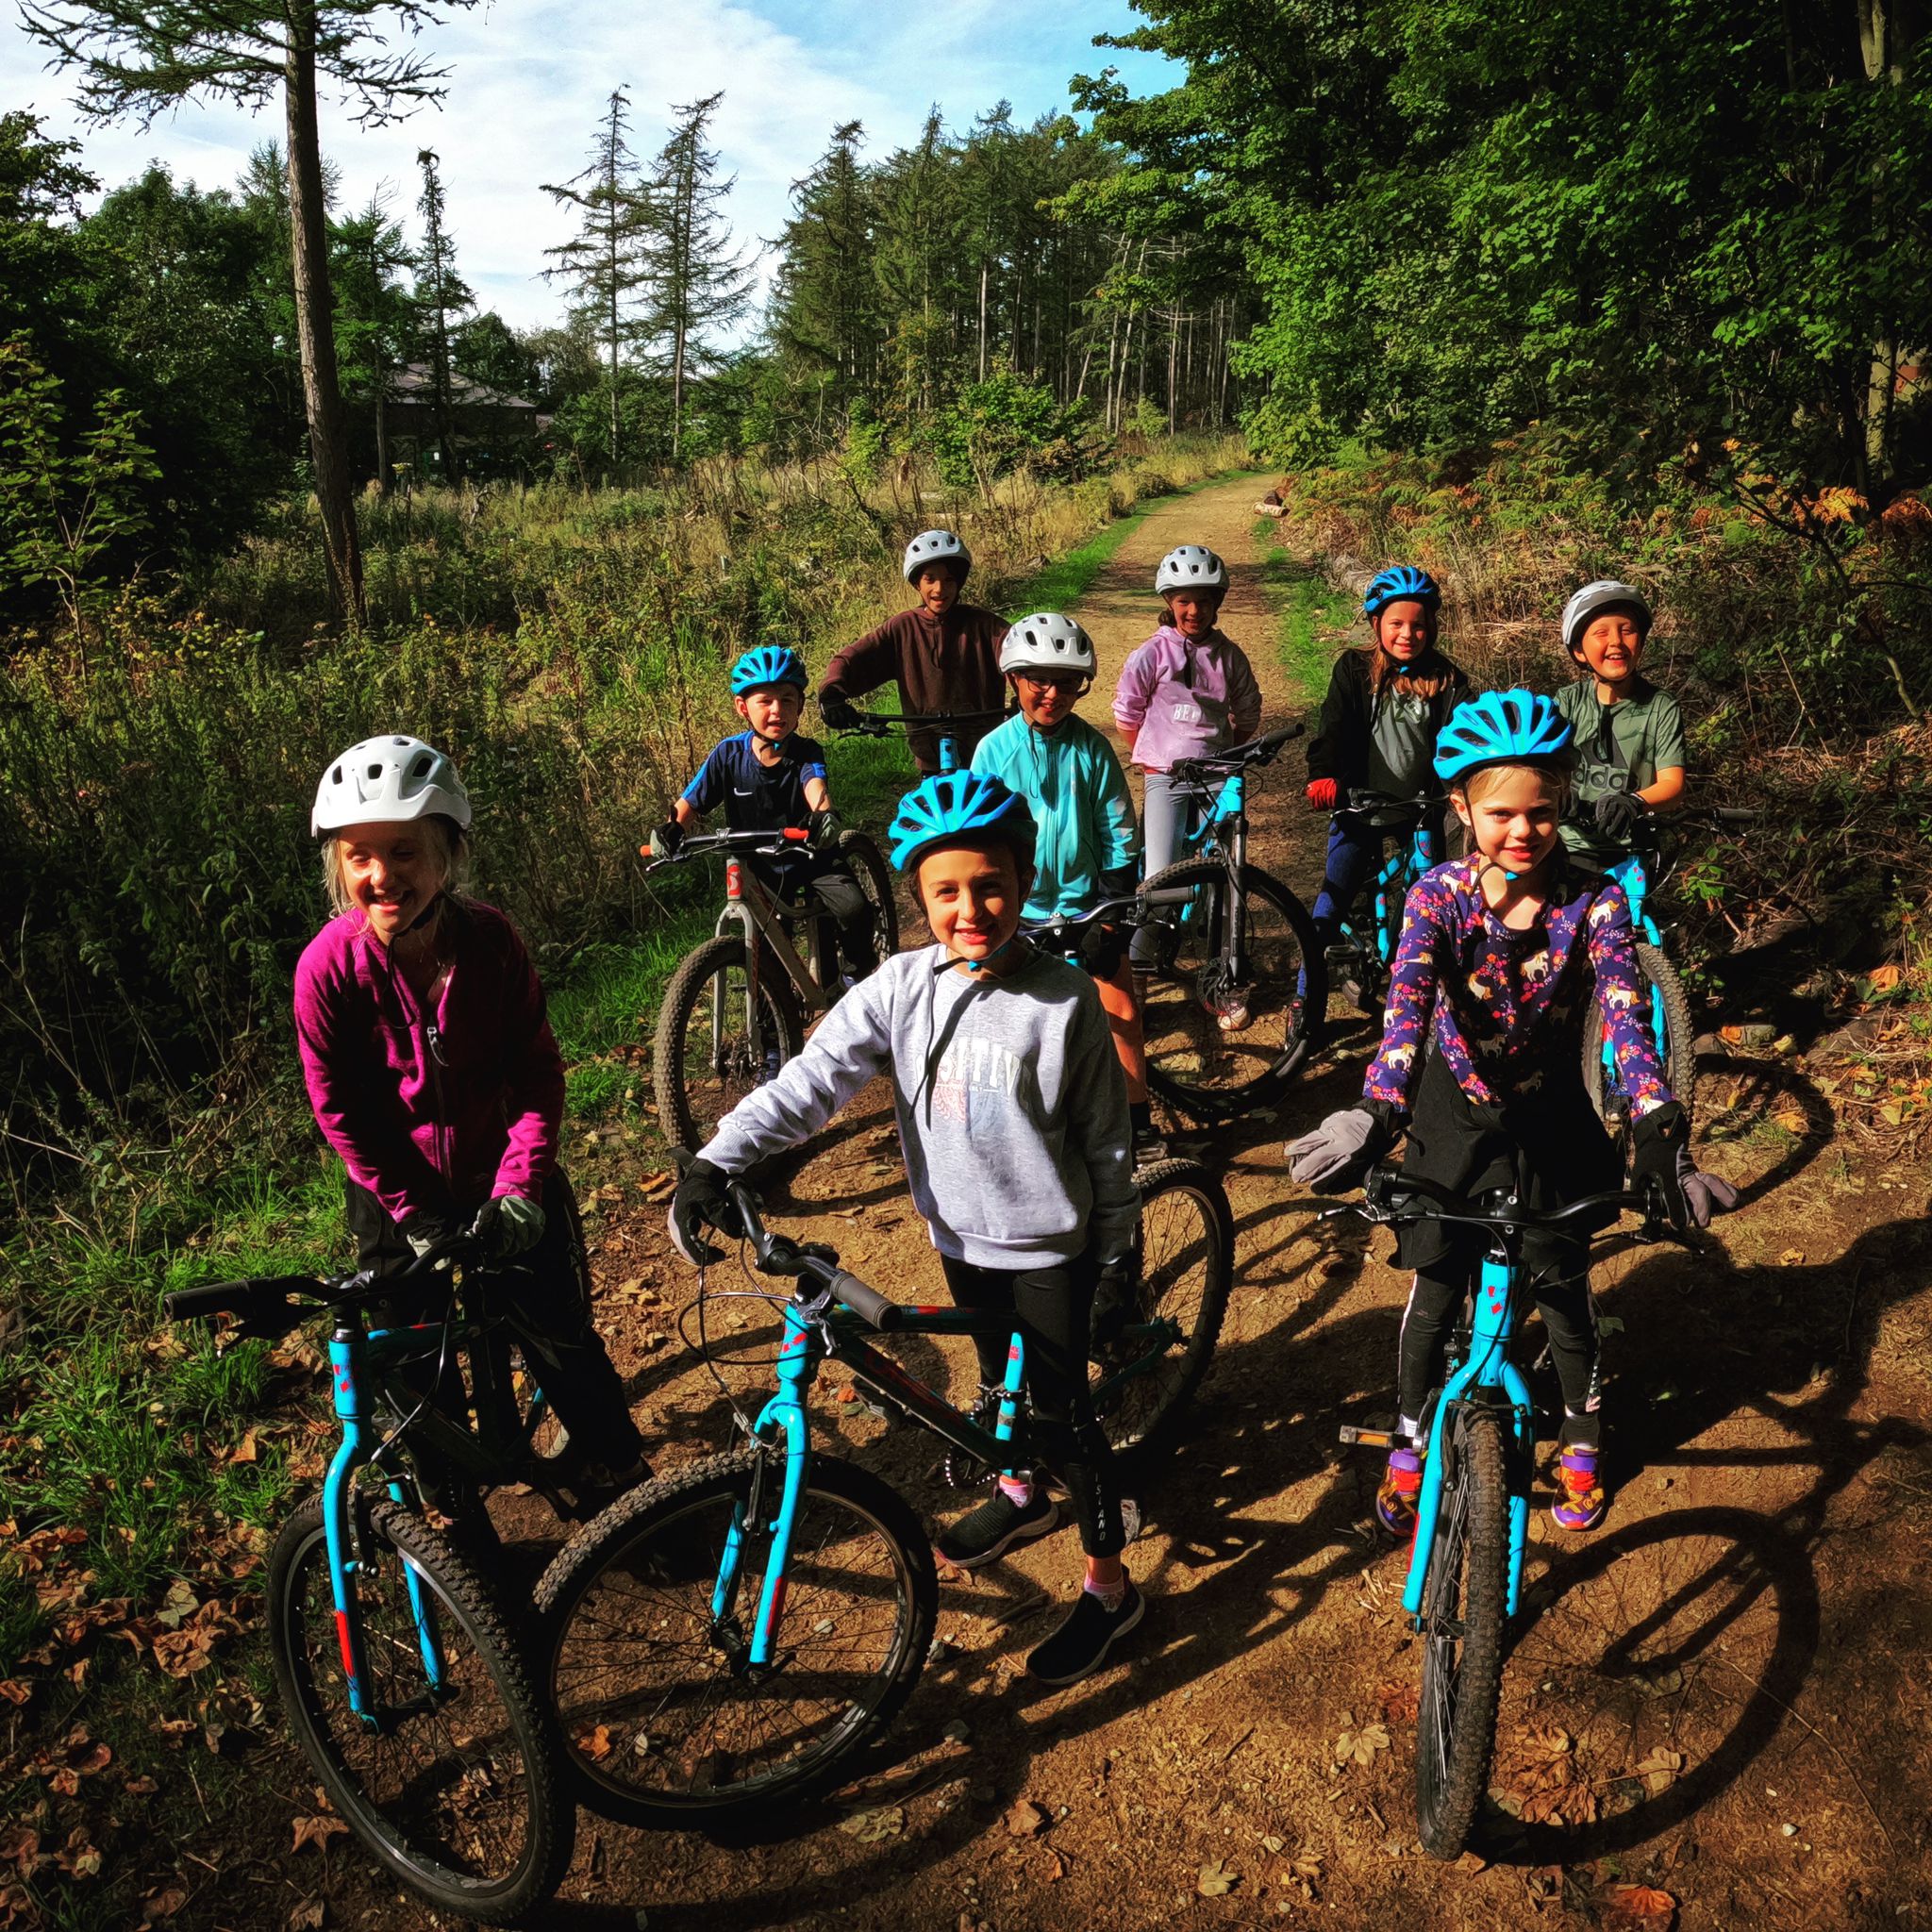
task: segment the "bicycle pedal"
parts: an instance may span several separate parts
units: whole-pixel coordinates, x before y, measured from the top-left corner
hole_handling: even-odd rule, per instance
[[[1344,1424],[1339,1430],[1339,1440],[1345,1445],[1388,1449],[1399,1446],[1407,1446],[1406,1440],[1398,1438],[1397,1432],[1392,1429],[1378,1429]]]

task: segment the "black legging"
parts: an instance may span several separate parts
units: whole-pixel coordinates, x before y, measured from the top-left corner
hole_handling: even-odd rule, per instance
[[[642,1440],[632,1421],[620,1378],[592,1321],[587,1256],[575,1194],[561,1172],[554,1169],[543,1189],[544,1232],[537,1246],[498,1277],[511,1307],[528,1328],[542,1358],[532,1364],[541,1390],[570,1435],[574,1451],[617,1474],[629,1469],[642,1455]],[[383,1275],[397,1274],[414,1258],[407,1241],[375,1195],[346,1180],[346,1221],[358,1244],[358,1265]]]
[[[1585,1273],[1537,1282],[1537,1306],[1545,1324],[1566,1409],[1561,1437],[1564,1445],[1593,1449],[1599,1446],[1599,1347],[1595,1315]],[[1464,1270],[1417,1273],[1403,1320],[1399,1348],[1398,1401],[1402,1417],[1419,1421],[1423,1406],[1440,1377],[1450,1324],[1469,1291],[1471,1274]]]
[[[1039,1441],[1066,1486],[1074,1507],[1084,1552],[1094,1558],[1117,1556],[1125,1543],[1116,1459],[1092,1410],[1089,1380],[1090,1324],[1097,1274],[1091,1260],[1017,1272],[990,1269],[941,1257],[944,1274],[955,1304],[962,1308],[993,1310],[1012,1318],[1024,1340],[1026,1382]],[[974,1336],[982,1382],[996,1386],[1004,1383],[1008,1349],[1008,1334]]]
[[[804,857],[788,857],[782,867],[755,858],[752,863],[757,875],[778,895],[830,918],[838,930],[839,947],[846,971],[856,977],[865,977],[877,962],[874,943],[877,918],[872,904],[844,862],[832,853],[818,853]]]

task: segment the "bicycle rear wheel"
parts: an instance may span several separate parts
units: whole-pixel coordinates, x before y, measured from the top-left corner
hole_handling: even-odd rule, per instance
[[[837,849],[873,908],[875,920],[874,950],[877,963],[882,964],[899,951],[900,936],[897,906],[893,891],[891,874],[876,844],[867,834],[851,828],[841,834]]]
[[[1150,1088],[1167,1102],[1204,1121],[1226,1120],[1277,1098],[1319,1041],[1326,1010],[1326,966],[1310,918],[1291,891],[1257,867],[1246,865],[1238,895],[1225,868],[1215,859],[1196,858],[1167,867],[1145,884],[1158,944],[1147,973],[1142,1007]]]
[[[762,960],[758,979],[759,1045],[754,1052],[749,1026],[751,997],[745,943],[741,938],[722,935],[695,950],[679,966],[666,990],[654,1041],[654,1084],[661,1128],[674,1142],[695,1154],[705,1145],[729,1109],[802,1049],[804,1027],[792,989],[774,958]]]
[[[285,1523],[270,1560],[268,1620],[273,1664],[292,1731],[339,1815],[391,1872],[436,1906],[488,1923],[510,1923],[553,1892],[570,1861],[575,1811],[561,1796],[547,1728],[515,1642],[487,1588],[438,1532],[400,1504],[358,1500],[361,1562],[354,1574],[375,1722],[351,1711],[343,1674],[321,1499],[309,1498]],[[441,1683],[432,1687],[423,1656],[426,1627],[441,1652]],[[413,1574],[426,1610],[421,1621],[408,1586]]]
[[[1418,1720],[1416,1779],[1418,1836],[1426,1853],[1441,1859],[1459,1857],[1488,1786],[1502,1671],[1507,1581],[1507,1496],[1503,1418],[1493,1412],[1458,1406],[1445,1421],[1441,1452],[1446,1459],[1421,1621],[1424,1652]]]
[[[1658,1054],[1667,1083],[1690,1118],[1694,1110],[1695,1068],[1694,1035],[1687,992],[1674,964],[1659,948],[1641,940],[1634,947],[1641,984],[1648,999],[1641,1016],[1655,1048],[1657,1014],[1662,1016],[1663,1037]],[[1582,1058],[1585,1087],[1597,1112],[1613,1130],[1628,1133],[1628,1107],[1620,1083],[1604,1064],[1604,1024],[1600,1006],[1592,999],[1586,1011]]]
[[[1145,1455],[1166,1439],[1205,1375],[1224,1320],[1231,1284],[1234,1240],[1230,1207],[1220,1182],[1200,1163],[1177,1159],[1158,1163],[1139,1174],[1141,1207],[1134,1257],[1134,1304],[1128,1312],[1129,1331],[1097,1353],[1091,1374],[1096,1414],[1115,1453]],[[1141,1324],[1164,1324],[1165,1335],[1147,1332]]]
[[[535,1601],[549,1632],[545,1682],[568,1743],[566,1761],[589,1807],[621,1823],[683,1826],[823,1787],[906,1703],[931,1645],[938,1596],[931,1549],[918,1519],[896,1492],[872,1474],[831,1457],[813,1456],[785,1571],[779,1645],[771,1665],[755,1669],[747,1658],[782,1492],[782,1459],[750,1449],[707,1460],[630,1492],[571,1539],[540,1581]],[[745,1538],[736,1585],[716,1599],[728,1532],[737,1524]]]

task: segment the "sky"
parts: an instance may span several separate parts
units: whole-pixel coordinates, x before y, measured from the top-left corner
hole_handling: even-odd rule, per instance
[[[927,0],[920,7],[832,0],[490,0],[471,12],[454,12],[422,37],[425,49],[449,70],[445,101],[385,129],[360,130],[339,103],[324,103],[323,150],[341,170],[341,208],[360,208],[384,185],[413,235],[421,147],[439,153],[458,270],[478,298],[519,328],[559,320],[564,292],[540,279],[544,249],[568,239],[573,220],[540,185],[565,182],[584,169],[611,88],[630,92],[633,151],[645,159],[662,144],[674,106],[724,92],[713,126],[723,174],[737,175],[726,215],[741,242],[774,240],[789,214],[789,189],[824,149],[834,125],[858,119],[874,158],[912,141],[934,103],[954,128],[1005,98],[1021,124],[1069,108],[1069,77],[1115,66],[1137,93],[1172,86],[1174,71],[1160,57],[1094,48],[1095,34],[1130,31],[1140,21],[1124,0]],[[152,159],[205,189],[233,184],[252,148],[281,134],[279,98],[256,115],[224,103],[185,105],[143,131],[132,122],[90,126],[76,112],[74,76],[46,69],[46,53],[22,28],[15,0],[0,0],[0,110],[31,109],[53,135],[80,141],[83,163],[108,189],[139,175]]]

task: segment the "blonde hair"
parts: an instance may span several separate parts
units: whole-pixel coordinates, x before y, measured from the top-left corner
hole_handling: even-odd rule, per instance
[[[471,845],[467,831],[445,814],[430,814],[416,823],[427,844],[433,847],[442,872],[442,891],[459,898],[466,892],[471,870]],[[339,915],[358,909],[348,884],[342,856],[343,834],[338,833],[325,840],[322,850],[324,885],[332,911]]]
[[[1493,782],[1512,774],[1529,773],[1541,779],[1552,793],[1559,812],[1568,805],[1572,785],[1572,768],[1567,762],[1554,759],[1524,759],[1517,761],[1484,765],[1470,773],[1450,789],[1461,792],[1466,803],[1473,808],[1493,786]]]

